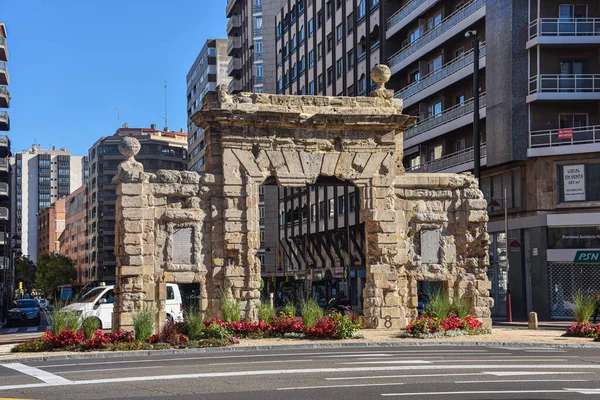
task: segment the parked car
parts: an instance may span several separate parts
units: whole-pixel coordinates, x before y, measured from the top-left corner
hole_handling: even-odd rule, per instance
[[[80,314],[81,321],[90,318],[94,318],[98,320],[100,324],[100,328],[106,330],[112,329],[112,316],[114,305],[114,285],[100,286],[91,290],[81,297],[76,303],[72,303],[62,308],[61,311],[68,312],[74,312]],[[178,322],[183,322],[183,307],[181,295],[178,285],[176,284],[167,283],[167,297],[165,307],[167,321]]]
[[[23,299],[21,300],[16,300],[12,302],[7,316],[6,327],[16,326],[28,323],[32,323],[36,326],[40,325],[41,320],[39,303],[34,299]]]

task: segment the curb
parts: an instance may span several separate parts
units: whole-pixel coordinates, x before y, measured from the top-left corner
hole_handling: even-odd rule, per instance
[[[22,361],[33,362],[56,360],[71,360],[115,358],[149,356],[179,355],[223,353],[231,353],[251,351],[293,350],[314,349],[370,348],[375,347],[400,348],[409,347],[430,347],[434,346],[457,347],[517,347],[526,348],[530,347],[549,348],[562,348],[583,349],[587,348],[600,349],[600,345],[589,344],[557,344],[535,343],[487,342],[425,342],[412,341],[403,343],[392,342],[330,343],[308,344],[235,347],[189,349],[154,350],[123,351],[84,353],[73,353],[34,357],[20,357],[16,354],[14,358],[0,359],[0,364],[16,363]]]

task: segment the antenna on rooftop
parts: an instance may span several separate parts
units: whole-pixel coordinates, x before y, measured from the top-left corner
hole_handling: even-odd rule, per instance
[[[164,117],[165,125],[164,123],[165,129],[168,127],[167,112],[167,80],[164,80],[164,91],[165,89],[164,98]]]

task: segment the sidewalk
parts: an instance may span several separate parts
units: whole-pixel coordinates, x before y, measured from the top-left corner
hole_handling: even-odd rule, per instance
[[[71,359],[101,358],[131,356],[142,356],[152,354],[185,354],[243,350],[264,350],[314,348],[335,348],[373,346],[393,347],[439,345],[454,346],[480,346],[485,345],[523,347],[537,346],[542,347],[587,347],[600,349],[600,343],[588,338],[573,338],[561,337],[565,329],[546,329],[530,330],[519,326],[501,327],[495,326],[491,334],[485,335],[448,337],[431,339],[411,339],[398,338],[400,331],[380,330],[362,330],[358,332],[365,337],[339,341],[277,338],[255,339],[241,339],[239,344],[224,348],[200,349],[165,350],[128,352],[57,352],[35,353],[10,353],[11,345],[0,345],[0,362],[11,362],[22,359],[46,359],[50,358]]]

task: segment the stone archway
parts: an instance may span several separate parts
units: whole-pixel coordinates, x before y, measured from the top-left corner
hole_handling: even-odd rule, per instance
[[[450,287],[471,298],[473,312],[489,326],[489,287],[485,271],[487,260],[486,205],[474,179],[468,175],[434,174],[404,175],[402,167],[402,132],[415,121],[412,117],[402,114],[402,101],[393,98],[393,92],[381,87],[370,97],[332,97],[255,94],[228,95],[222,86],[216,95],[207,95],[203,109],[192,117],[194,122],[206,130],[206,173],[167,171],[147,175],[135,160],[135,139],[124,138],[123,153],[131,158],[120,165],[117,177],[117,277],[114,328],[131,328],[132,311],[147,303],[156,310],[156,327],[164,325],[165,282],[200,283],[201,308],[209,316],[219,316],[221,297],[240,299],[245,319],[256,320],[259,299],[260,264],[256,255],[259,245],[259,185],[272,178],[282,187],[302,187],[314,183],[318,176],[331,176],[355,185],[360,191],[360,209],[366,237],[367,280],[364,292],[364,313],[372,327],[399,328],[417,313],[416,279],[438,279],[447,281]],[[381,83],[386,80],[375,74],[374,78]]]

